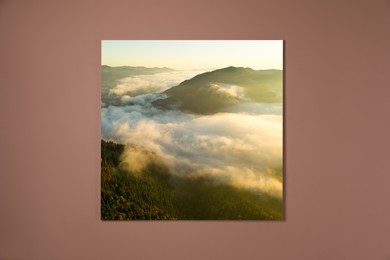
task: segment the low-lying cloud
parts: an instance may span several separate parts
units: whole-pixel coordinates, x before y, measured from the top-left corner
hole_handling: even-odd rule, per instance
[[[210,91],[215,93],[216,94],[231,97],[235,98],[244,99],[245,97],[244,93],[241,87],[236,85],[229,84],[223,83],[212,83],[211,85],[210,83],[209,89]]]
[[[188,177],[209,176],[217,182],[230,184],[240,187],[266,192],[277,197],[282,197],[281,169],[282,165],[282,115],[247,114],[235,113],[221,113],[213,115],[202,116],[184,113],[179,111],[163,111],[148,105],[135,105],[119,107],[113,106],[102,108],[102,138],[142,148],[158,156],[170,170],[173,175]],[[124,155],[124,163],[134,172],[140,171],[146,164],[147,156],[132,149],[127,149]]]

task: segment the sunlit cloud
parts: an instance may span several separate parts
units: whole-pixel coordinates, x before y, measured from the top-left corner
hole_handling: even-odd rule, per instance
[[[244,99],[245,96],[243,91],[241,87],[236,85],[229,84],[223,83],[212,83],[211,85],[210,83],[209,90],[212,92],[218,94],[216,95],[221,95],[231,97],[242,99]]]

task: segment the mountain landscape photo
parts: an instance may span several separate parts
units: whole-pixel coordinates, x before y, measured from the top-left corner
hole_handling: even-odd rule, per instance
[[[128,41],[102,41],[101,90],[101,220],[283,220],[283,178],[283,41],[142,41],[132,40]]]

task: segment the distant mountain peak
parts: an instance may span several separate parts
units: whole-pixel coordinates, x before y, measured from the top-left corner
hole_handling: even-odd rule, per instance
[[[151,70],[170,71],[174,71],[174,69],[166,67],[154,67],[136,66],[117,66],[101,65],[101,68],[104,69],[121,70]]]
[[[227,67],[215,70],[216,71],[225,71],[223,70],[228,71],[255,71],[252,68],[248,67],[242,67],[230,66],[228,67]]]

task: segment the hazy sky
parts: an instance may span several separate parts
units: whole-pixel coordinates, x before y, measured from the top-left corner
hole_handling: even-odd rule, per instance
[[[243,67],[249,67],[255,69],[283,69],[283,40],[171,40],[102,40],[102,65],[117,66],[134,66],[157,67],[167,67],[180,70],[191,69],[216,69],[230,66]]]

